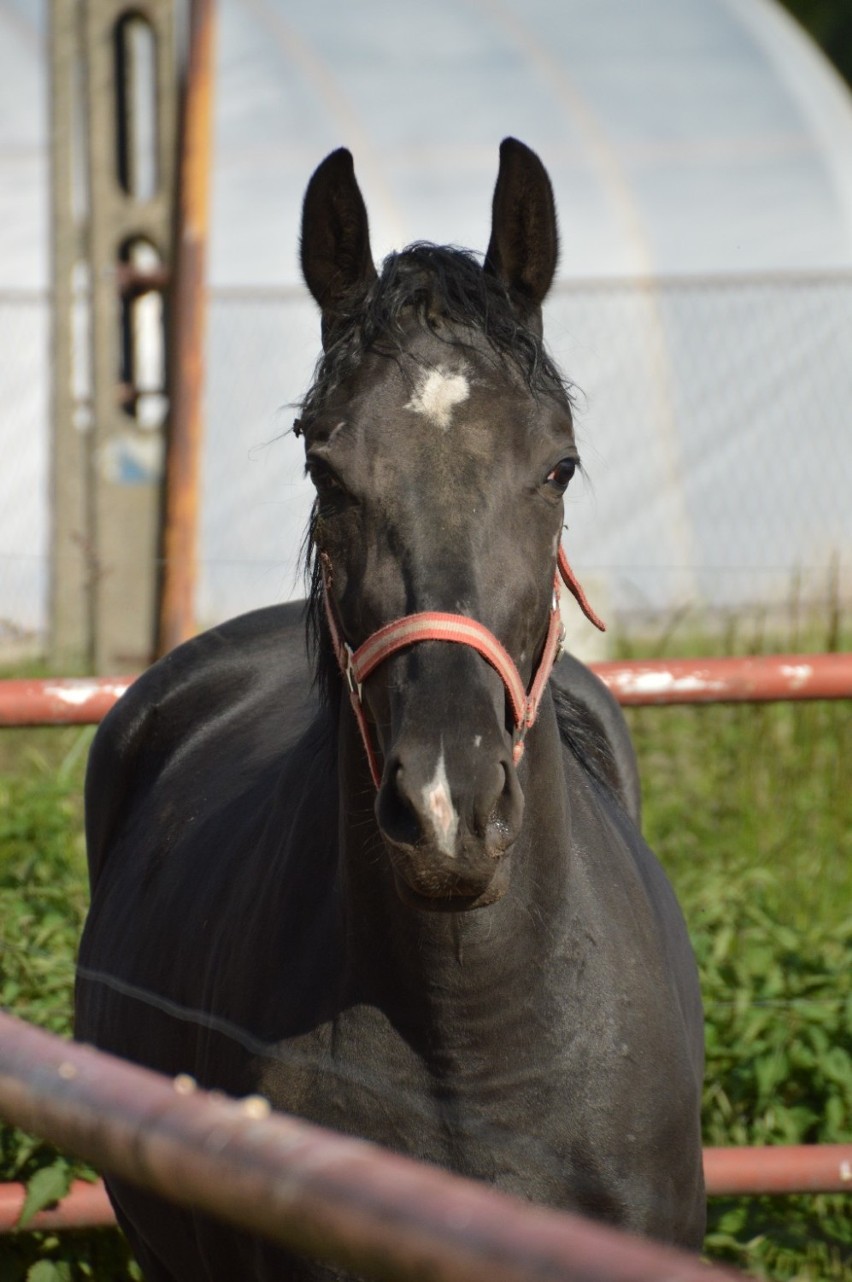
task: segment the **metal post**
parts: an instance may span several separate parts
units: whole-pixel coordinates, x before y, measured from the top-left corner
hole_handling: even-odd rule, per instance
[[[118,274],[122,259],[134,267],[133,248],[145,246],[165,265],[170,261],[173,216],[175,115],[176,102],[173,0],[145,0],[129,11],[124,0],[85,0],[94,392],[94,477],[93,540],[99,560],[95,596],[95,669],[105,673],[119,666],[144,666],[153,657],[156,567],[161,506],[165,424],[141,421],[136,387],[120,388],[122,337],[126,343],[135,318],[121,313],[137,304],[133,294],[120,300]],[[138,101],[138,70],[129,47],[134,22],[146,23],[152,40],[154,91],[148,103]],[[141,164],[137,143],[141,128],[147,128],[154,172],[151,191],[139,190],[137,180]],[[157,117],[146,125],[137,118],[138,111],[154,109]]]
[[[191,0],[188,56],[182,115],[175,245],[171,379],[171,404],[166,463],[162,569],[158,615],[158,653],[164,653],[194,635],[199,507],[199,477],[203,424],[204,346],[206,310],[205,274],[208,221],[214,38],[213,0]]]
[[[167,293],[174,210],[174,147],[177,92],[173,0],[141,0],[130,8],[124,0],[52,0],[52,139],[54,283],[53,368],[54,372],[53,513],[50,652],[58,668],[85,666],[101,671],[147,664],[154,652],[156,568],[161,510],[166,406],[164,368],[159,378],[163,387],[151,388],[151,372],[138,369],[140,351],[151,338],[166,353]],[[139,303],[147,289],[155,306]],[[140,282],[140,265],[147,273],[147,282]]]

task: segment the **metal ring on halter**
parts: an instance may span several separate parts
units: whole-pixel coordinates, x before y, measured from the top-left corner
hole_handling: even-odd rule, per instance
[[[342,650],[345,656],[345,662],[341,665],[344,678],[348,687],[350,696],[358,700],[359,704],[363,702],[362,695],[363,685],[357,678],[354,665],[355,654],[347,641],[342,641]]]

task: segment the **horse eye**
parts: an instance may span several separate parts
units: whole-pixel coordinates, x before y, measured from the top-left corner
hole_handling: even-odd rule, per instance
[[[344,487],[336,475],[324,461],[319,462],[309,459],[306,465],[306,471],[315,487],[319,491],[342,491]]]
[[[571,458],[564,458],[553,468],[546,478],[546,482],[556,489],[562,491],[566,489],[574,474],[576,469],[576,460]]]
[[[324,462],[309,460],[306,469],[315,487],[320,513],[326,517],[330,517],[348,508],[354,501],[351,494],[336,473]]]

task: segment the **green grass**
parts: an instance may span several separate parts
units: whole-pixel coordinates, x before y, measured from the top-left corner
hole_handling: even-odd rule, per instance
[[[829,702],[631,709],[627,712],[642,771],[645,834],[669,873],[686,914],[700,968],[706,1016],[707,1065],[703,1114],[704,1141],[710,1145],[852,1141],[852,800],[848,764],[852,750],[852,718],[848,702]],[[842,1281],[852,1277],[852,1198],[841,1196],[715,1199],[711,1203],[706,1253],[762,1278]],[[794,595],[786,617],[731,615],[708,630],[687,612],[639,641],[619,639],[619,658],[852,650],[836,590],[830,584],[825,609],[801,610]]]
[[[630,717],[642,767],[646,834],[672,877],[689,922],[700,966],[707,1014],[708,1059],[704,1111],[705,1140],[712,1144],[850,1141],[852,1132],[852,796],[845,764],[852,758],[852,721],[848,704],[813,704],[632,710]],[[0,739],[0,1004],[56,1032],[69,1033],[74,953],[86,906],[80,791],[89,730],[4,731]],[[839,1282],[852,1274],[852,1204],[847,1197],[730,1199],[712,1202],[707,1254],[768,1278]],[[72,1282],[85,1277],[121,1281],[135,1276],[115,1232],[25,1235],[0,1240],[0,1278],[5,1282]],[[27,1179],[47,1168],[46,1190],[70,1178],[71,1166],[51,1149],[9,1128],[0,1128],[0,1180]],[[651,638],[646,653],[659,652],[662,638]]]
[[[57,1034],[70,1037],[75,954],[88,902],[82,823],[82,777],[86,753],[94,731],[83,729],[2,732],[0,744],[0,1006]],[[141,1277],[117,1230],[53,1234],[22,1233],[0,1239],[0,1279],[4,1282],[75,1282],[86,1277],[108,1282]],[[0,1125],[0,1181],[24,1180],[36,1196],[35,1209],[65,1191],[72,1177],[95,1178],[95,1173],[82,1163],[70,1161],[50,1146],[11,1127]]]
[[[0,763],[0,910],[3,922],[1,999],[19,1014],[57,1032],[68,1033],[73,978],[73,960],[87,905],[80,791],[80,762],[91,736],[89,731],[60,732],[47,757],[31,735],[6,731]]]
[[[704,1142],[717,1145],[851,1141],[852,1137],[852,795],[845,766],[852,752],[852,724],[848,704],[814,704],[633,710],[630,719],[642,766],[646,834],[671,876],[687,917],[700,966],[706,1015],[707,1063],[704,1105]],[[848,1279],[852,1270],[852,1203],[847,1194],[834,1197],[729,1199],[711,1202],[707,1253],[757,1275],[780,1279]]]
[[[693,894],[702,878],[739,877],[751,869],[766,874],[760,894],[772,911],[794,928],[808,928],[816,918],[827,929],[848,917],[852,906],[852,790],[849,786],[849,755],[852,750],[852,718],[847,702],[804,704],[776,704],[632,709],[628,715],[641,766],[644,800],[644,826],[650,842],[683,894]]]

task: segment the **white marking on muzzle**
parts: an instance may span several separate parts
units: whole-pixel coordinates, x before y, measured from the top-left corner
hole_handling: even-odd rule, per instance
[[[422,790],[424,813],[428,816],[433,828],[438,849],[450,858],[455,856],[455,842],[459,820],[452,804],[442,745],[434,777]]]
[[[426,372],[422,375],[411,399],[404,407],[427,418],[431,423],[445,431],[449,428],[454,407],[468,399],[470,392],[470,386],[467,378],[463,372],[454,372],[444,367],[437,367]]]

